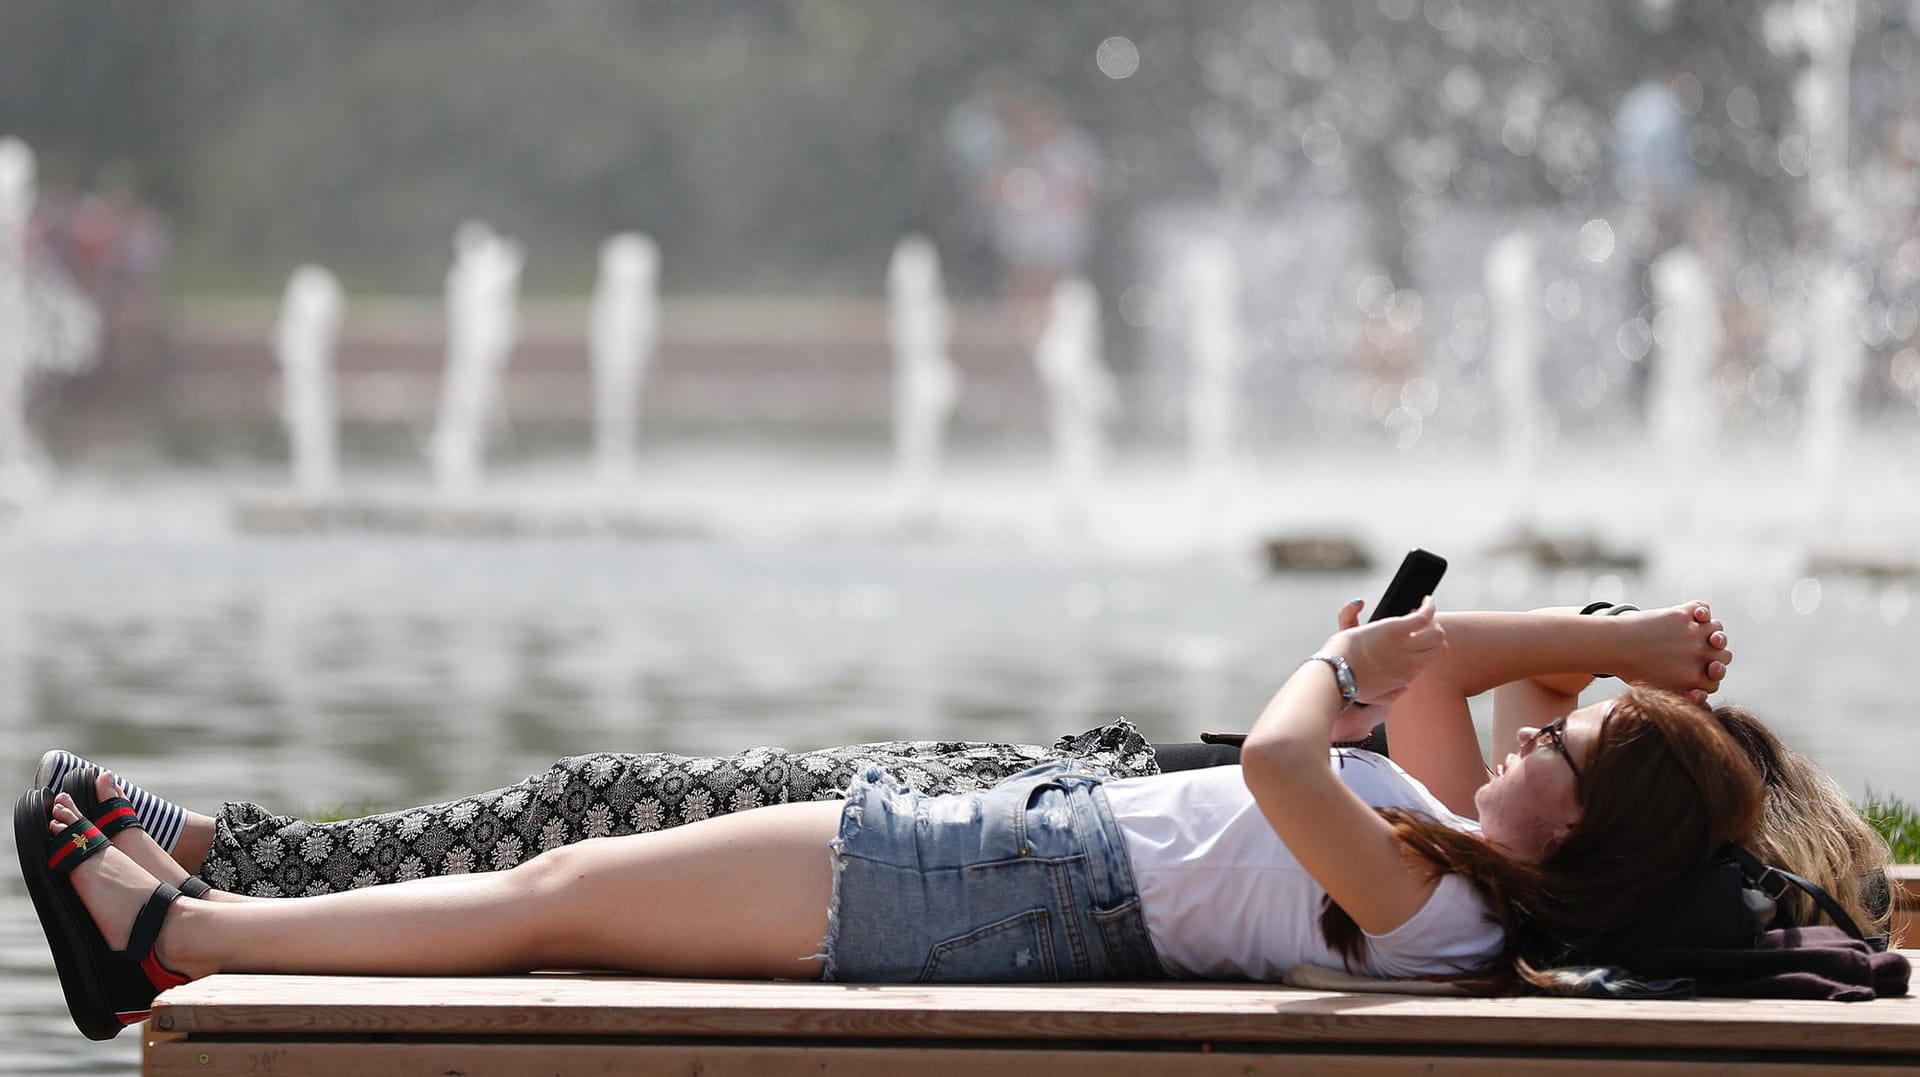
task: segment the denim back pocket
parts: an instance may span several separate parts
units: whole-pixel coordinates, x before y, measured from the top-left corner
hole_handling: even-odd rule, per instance
[[[1050,912],[1044,908],[1033,908],[933,945],[918,982],[1050,982],[1057,979]]]
[[[1096,959],[1095,979],[1157,979],[1165,976],[1153,954],[1152,943],[1141,914],[1139,898],[1135,897],[1113,908],[1088,910],[1087,918],[1096,930],[1103,948]]]

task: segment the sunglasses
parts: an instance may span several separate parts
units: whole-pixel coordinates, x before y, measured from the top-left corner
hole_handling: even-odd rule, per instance
[[[1537,747],[1542,739],[1546,740],[1554,752],[1565,761],[1574,776],[1577,790],[1581,789],[1583,782],[1583,776],[1567,748],[1564,738],[1565,716],[1555,718],[1536,730],[1527,747],[1529,753]]]

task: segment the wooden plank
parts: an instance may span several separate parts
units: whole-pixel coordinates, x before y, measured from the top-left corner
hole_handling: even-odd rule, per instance
[[[1899,864],[1889,868],[1889,877],[1893,885],[1893,895],[1895,907],[1920,908],[1920,864]]]
[[[1889,871],[1892,905],[1891,932],[1895,942],[1909,946],[1920,946],[1920,864],[1894,865]]]
[[[1920,910],[1920,865],[1912,864],[1894,865],[1889,871],[1892,901],[1894,909]]]
[[[221,975],[176,988],[157,1001],[155,1031],[201,1035],[318,1037],[379,1035],[472,1037],[591,1036],[895,1040],[1234,1041],[1252,1043],[1495,1045],[1521,1050],[1632,1046],[1658,1051],[1715,1048],[1920,1053],[1920,1000],[1909,998],[1850,1005],[1779,1000],[1634,1001],[1520,998],[1441,998],[1304,991],[1264,985],[1203,984],[983,985],[858,985],[653,979],[545,973],[534,977],[412,978]]]
[[[336,1077],[339,1073],[491,1077],[562,1073],[574,1075],[683,1074],[705,1077],[802,1077],[830,1073],[860,1077],[972,1077],[984,1073],[1017,1073],[1024,1077],[1269,1077],[1305,1072],[1340,1077],[1396,1077],[1420,1073],[1432,1077],[1534,1077],[1549,1063],[1556,1077],[1615,1077],[1624,1072],[1650,1077],[1713,1074],[1777,1077],[1828,1073],[1862,1077],[1913,1073],[1910,1065],[1763,1059],[1757,1056],[1662,1058],[1634,1054],[1613,1059],[1467,1056],[1329,1054],[1320,1052],[1081,1050],[919,1047],[850,1047],[543,1043],[465,1044],[227,1042],[205,1045],[177,1039],[151,1047],[144,1072],[150,1077],[229,1077],[265,1073],[283,1077]]]

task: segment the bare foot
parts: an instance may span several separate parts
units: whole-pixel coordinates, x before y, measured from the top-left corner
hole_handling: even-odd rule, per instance
[[[1705,707],[1711,694],[1717,691],[1733,658],[1724,624],[1713,618],[1708,603],[1697,600],[1662,609],[1622,614],[1615,619],[1635,634],[1632,645],[1628,648],[1629,660],[1610,671],[1626,682],[1644,684],[1686,695]]]
[[[111,843],[157,880],[178,886],[190,874],[158,845],[143,827],[129,827],[111,837]],[[101,801],[124,796],[111,772],[101,770],[96,780],[95,795]],[[70,807],[76,807],[62,793],[56,800]]]
[[[160,881],[112,844],[76,866],[68,878],[108,946],[117,950],[125,948],[138,914]],[[162,965],[191,976],[204,974],[183,968],[169,958],[168,930],[184,901],[175,903],[156,940],[154,951]],[[52,812],[51,832],[81,819],[70,799],[62,795],[56,799]]]
[[[161,848],[144,828],[126,828],[109,839],[115,848],[126,854],[157,880],[180,886],[192,873],[172,854]],[[111,797],[125,797],[111,772],[102,770],[96,782],[95,796],[103,801]],[[203,900],[228,901],[253,900],[218,890],[213,890],[201,896]],[[187,813],[187,822],[183,830],[183,841],[192,835],[196,820],[205,820],[210,829],[212,820],[194,813]]]

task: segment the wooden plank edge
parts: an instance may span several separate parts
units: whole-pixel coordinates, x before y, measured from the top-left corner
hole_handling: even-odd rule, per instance
[[[1108,1040],[1478,1044],[1523,1048],[1540,1043],[1602,1047],[1628,1042],[1664,1050],[1759,1045],[1783,1050],[1920,1052],[1920,999],[1886,1000],[1865,1005],[1761,1000],[1634,1001],[1536,998],[1442,999],[1300,991],[1256,985],[1058,985],[1022,988],[753,984],[719,981],[530,978],[523,987],[518,980],[440,980],[443,990],[485,997],[423,1005],[421,982],[321,977],[217,977],[161,996],[152,1022],[158,1031],[249,1036],[647,1036],[763,1038]]]
[[[1910,1072],[1920,1056],[1896,1058],[1831,1057],[1735,1051],[1663,1053],[1624,1049],[1607,1053],[1434,1051],[1430,1049],[1331,1051],[1316,1046],[1257,1050],[1210,1044],[1170,1050],[1073,1045],[1058,1049],[940,1044],[890,1045],[799,1045],[556,1043],[312,1043],[238,1040],[207,1043],[180,1038],[156,1044],[146,1057],[146,1077],[229,1077],[266,1072],[285,1077],[350,1073],[462,1075],[466,1077],[502,1077],[561,1072],[572,1074],[696,1073],[706,1077],[808,1077],[824,1072],[862,1077],[943,1077],[1014,1071],[1026,1077],[1262,1077],[1305,1072],[1341,1077],[1417,1074],[1439,1077],[1531,1077],[1550,1066],[1556,1077],[1609,1077],[1624,1073],[1648,1077],[1678,1077],[1706,1072],[1774,1077],[1829,1073],[1863,1077]]]

